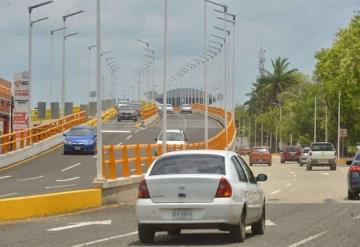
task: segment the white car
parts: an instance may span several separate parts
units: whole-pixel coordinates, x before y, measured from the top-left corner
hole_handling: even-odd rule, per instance
[[[166,112],[169,113],[173,113],[174,111],[174,109],[172,105],[171,104],[167,104],[166,107]]]
[[[183,130],[179,129],[167,129],[166,132],[166,143],[169,144],[177,144],[179,145],[188,143],[186,138]],[[163,137],[162,131],[155,140],[157,144],[162,144],[162,135]]]
[[[336,170],[336,150],[333,144],[328,142],[316,142],[311,144],[308,156],[307,157],[307,165],[306,169],[311,171],[313,166],[329,166],[331,171],[332,170]]]
[[[209,150],[187,150],[166,153],[154,161],[139,186],[136,208],[138,227],[138,235],[141,242],[150,243],[154,241],[155,232],[166,231],[171,235],[180,234],[182,229],[208,229],[212,228],[230,232],[230,236],[233,241],[240,242],[245,241],[245,227],[249,225],[254,234],[264,234],[265,228],[265,199],[264,194],[257,181],[267,181],[267,176],[261,173],[255,178],[247,163],[236,153],[231,151]]]
[[[183,113],[192,113],[192,108],[191,104],[185,104],[181,105],[181,107],[180,112]]]

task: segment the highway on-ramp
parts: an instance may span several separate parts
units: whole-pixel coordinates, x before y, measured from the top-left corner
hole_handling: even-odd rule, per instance
[[[62,146],[52,150],[45,154],[11,168],[0,171],[0,199],[11,197],[48,193],[93,187],[92,182],[96,175],[96,155],[63,155],[62,150]],[[146,128],[136,127],[135,123],[131,121],[126,121],[118,122],[113,119],[103,125],[103,145],[140,144],[154,143],[154,138],[158,137],[162,124],[161,120],[157,120],[153,125]],[[176,113],[168,115],[168,128],[183,129],[190,143],[195,142],[202,141],[204,137],[204,116],[198,113],[188,114],[182,114]],[[216,120],[209,119],[209,137],[216,135],[222,127]]]

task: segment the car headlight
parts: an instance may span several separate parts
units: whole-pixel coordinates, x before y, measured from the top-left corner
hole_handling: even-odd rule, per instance
[[[64,144],[69,145],[73,144],[72,143],[71,141],[65,140],[64,139]]]

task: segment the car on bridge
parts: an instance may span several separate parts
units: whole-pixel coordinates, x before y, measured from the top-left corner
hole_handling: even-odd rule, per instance
[[[347,161],[347,165],[349,165],[348,174],[347,174],[348,194],[348,198],[349,200],[360,199],[359,195],[360,191],[360,151],[358,151],[355,155],[353,159],[354,160]]]
[[[124,120],[133,120],[135,123],[138,119],[138,113],[135,107],[127,105],[123,106],[122,105],[119,109],[118,115],[117,119],[119,123],[121,121]]]
[[[76,153],[84,152],[89,153],[96,154],[97,150],[96,130],[94,127],[82,125],[81,126],[77,126],[72,128],[66,132],[64,134],[65,140],[64,138],[63,154],[68,154],[78,152]]]
[[[136,211],[138,226],[138,235],[141,242],[148,243],[155,242],[155,232],[167,231],[169,235],[180,235],[182,229],[217,229],[230,232],[231,239],[236,242],[243,242],[245,238],[245,226],[251,226],[252,234],[264,234],[265,228],[265,196],[258,182],[267,180],[267,176],[260,173],[256,178],[246,163],[236,152],[219,150],[187,150],[166,153],[155,160],[140,183],[138,191],[138,199],[136,203]]]
[[[174,113],[174,109],[172,105],[171,104],[167,104],[166,107],[166,112],[169,113]]]
[[[183,113],[190,113],[191,115],[192,111],[192,107],[191,104],[182,104],[180,108],[180,112]]]
[[[251,166],[254,164],[266,164],[269,166],[273,165],[272,164],[272,156],[270,151],[268,147],[255,147],[251,149],[249,156],[249,165]]]
[[[181,129],[167,129],[166,132],[166,140],[167,144],[174,145],[174,144],[179,145],[185,145],[188,141],[183,130]],[[157,144],[162,144],[162,142],[163,132],[161,132],[158,137],[158,138],[153,139],[155,140]]]

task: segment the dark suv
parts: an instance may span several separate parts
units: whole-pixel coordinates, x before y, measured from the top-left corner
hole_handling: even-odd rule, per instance
[[[358,151],[352,161],[347,161],[347,165],[351,165],[349,167],[347,179],[348,183],[348,199],[352,200],[357,199],[359,199],[360,187],[360,151]]]
[[[287,146],[285,147],[284,147],[280,154],[281,162],[281,163],[285,163],[287,161],[295,161],[299,163],[300,163],[301,149],[301,147],[295,146]]]

